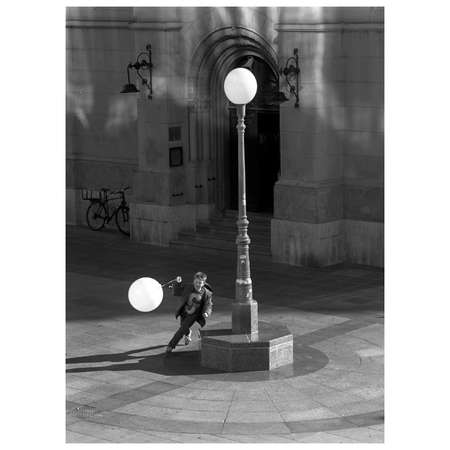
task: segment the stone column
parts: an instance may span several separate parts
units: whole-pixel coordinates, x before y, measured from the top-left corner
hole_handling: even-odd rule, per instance
[[[244,141],[245,125],[244,121],[245,113],[245,105],[237,105],[237,111],[238,121],[237,125],[238,143],[238,165],[239,188],[238,192],[239,198],[239,208],[237,224],[238,234],[236,239],[237,249],[237,272],[235,301],[233,302],[232,315],[232,330],[233,334],[256,334],[258,331],[258,317],[257,302],[253,299],[252,292],[252,284],[250,270],[249,249],[250,239],[247,232],[249,222],[246,213],[246,191],[245,168],[245,154]]]

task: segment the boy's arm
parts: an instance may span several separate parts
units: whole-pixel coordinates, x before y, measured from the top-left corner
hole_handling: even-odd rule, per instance
[[[181,314],[182,310],[188,299],[190,291],[190,287],[185,285],[181,300],[181,303],[177,310],[176,309],[175,318],[177,318]]]
[[[204,303],[202,313],[205,316],[203,317],[208,317],[211,315],[212,311],[212,305],[213,307],[212,298],[212,294],[208,294],[210,295],[207,295]]]

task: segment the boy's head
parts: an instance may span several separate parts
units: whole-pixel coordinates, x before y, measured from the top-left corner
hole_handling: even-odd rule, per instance
[[[194,276],[193,282],[194,288],[198,291],[202,290],[201,289],[204,285],[207,279],[207,275],[205,273],[201,272],[197,272]]]

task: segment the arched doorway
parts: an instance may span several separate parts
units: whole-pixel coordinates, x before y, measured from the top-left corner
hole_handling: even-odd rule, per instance
[[[252,69],[255,73],[259,86],[257,96],[247,107],[246,126],[246,149],[248,165],[252,168],[247,169],[248,185],[247,197],[252,197],[251,211],[266,212],[270,214],[273,210],[273,187],[280,165],[279,126],[279,106],[272,99],[277,99],[278,89],[278,70],[275,50],[263,37],[254,31],[242,27],[234,26],[219,29],[208,35],[198,46],[192,58],[188,87],[189,97],[190,150],[189,163],[197,180],[204,179],[193,184],[208,187],[207,201],[212,211],[219,213],[236,207],[233,200],[238,184],[231,181],[237,172],[237,160],[235,156],[237,143],[233,108],[226,99],[223,89],[223,82],[229,71],[244,64],[251,56],[254,60]],[[199,203],[197,196],[193,201]]]
[[[272,215],[274,203],[274,185],[278,178],[280,167],[280,155],[279,104],[275,101],[278,91],[278,80],[271,68],[263,59],[253,56],[251,60],[251,69],[258,83],[257,95],[246,107],[245,157],[246,161],[246,189],[247,211]],[[234,104],[228,103],[229,126],[226,131],[228,135],[225,160],[225,208],[234,210],[238,208],[238,146],[236,125],[237,121],[236,108]],[[240,66],[248,62],[248,56],[238,59],[230,69]]]

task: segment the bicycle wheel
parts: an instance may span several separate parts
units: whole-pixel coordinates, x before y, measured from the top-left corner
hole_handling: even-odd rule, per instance
[[[127,206],[122,206],[117,209],[115,220],[116,218],[116,224],[119,230],[124,234],[128,236],[130,236],[130,230],[129,211],[129,207]]]
[[[90,229],[96,231],[100,230],[104,227],[107,216],[106,210],[103,204],[99,202],[92,202],[88,208],[86,214],[87,223]]]

